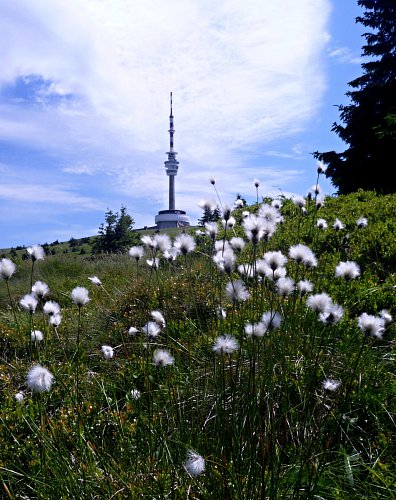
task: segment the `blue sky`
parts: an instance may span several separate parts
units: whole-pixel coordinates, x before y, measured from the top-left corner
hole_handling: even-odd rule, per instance
[[[168,147],[169,91],[174,95],[175,146],[180,164],[176,185],[176,207],[187,211],[193,224],[201,215],[200,200],[215,197],[208,178],[213,175],[223,203],[232,203],[239,192],[250,202],[255,199],[254,179],[260,179],[260,195],[305,194],[316,181],[316,162],[310,154],[314,151],[343,150],[344,146],[331,130],[332,123],[338,120],[337,104],[347,103],[347,83],[361,74],[362,27],[354,19],[363,12],[355,0],[245,0],[144,0],[15,0],[0,3],[0,166],[0,248],[65,240],[96,234],[107,208],[117,211],[123,204],[134,218],[136,227],[153,224],[156,212],[167,208],[168,179],[164,167]],[[327,179],[320,183],[327,194],[335,192]]]

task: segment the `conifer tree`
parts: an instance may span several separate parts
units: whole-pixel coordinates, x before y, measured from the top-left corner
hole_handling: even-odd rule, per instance
[[[205,207],[204,210],[202,217],[198,220],[198,224],[199,226],[203,226],[208,222],[217,222],[221,217],[221,212],[219,207],[217,205],[217,207],[213,209],[213,210],[208,207]]]
[[[131,246],[137,242],[139,238],[138,234],[133,232],[134,220],[126,211],[126,207],[122,206],[120,210],[120,213],[109,210],[105,213],[105,222],[101,223],[99,230],[99,235],[96,239],[93,246],[93,253],[117,253],[126,251]]]
[[[323,153],[315,152],[313,156],[327,164],[326,176],[331,178],[332,184],[337,188],[339,194],[346,194],[361,188],[367,190],[375,190],[379,193],[392,193],[396,191],[394,158],[396,147],[396,0],[358,0],[358,4],[365,9],[363,15],[356,18],[357,22],[369,29],[363,36],[367,42],[362,48],[364,60],[362,64],[363,74],[348,84],[352,89],[345,94],[351,99],[351,104],[338,106],[343,124],[334,123],[332,129],[349,147],[340,154],[333,151]]]

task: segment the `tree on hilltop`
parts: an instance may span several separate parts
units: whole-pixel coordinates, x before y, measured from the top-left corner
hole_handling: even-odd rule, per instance
[[[96,239],[93,245],[93,253],[119,253],[124,252],[131,246],[137,243],[138,239],[138,234],[133,232],[134,220],[126,211],[126,207],[121,206],[120,212],[114,212],[109,209],[105,214],[105,220],[99,227],[99,235]]]
[[[204,227],[205,223],[212,222],[217,222],[221,217],[221,212],[219,207],[217,206],[213,209],[212,209],[208,206],[207,205],[204,209],[202,217],[198,220],[198,225]]]
[[[331,178],[332,184],[337,188],[339,194],[347,194],[361,188],[367,190],[375,190],[379,193],[392,193],[396,191],[396,183],[392,163],[396,147],[396,0],[358,0],[358,5],[365,9],[362,16],[357,17],[355,21],[370,29],[363,36],[367,42],[362,48],[362,56],[369,58],[362,63],[363,75],[347,84],[354,89],[345,93],[351,100],[351,104],[338,106],[343,124],[334,123],[332,129],[349,147],[340,154],[333,151],[321,153],[315,152],[314,157],[327,164],[326,176]]]

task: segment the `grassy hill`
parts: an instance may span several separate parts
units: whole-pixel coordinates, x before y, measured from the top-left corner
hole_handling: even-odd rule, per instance
[[[92,238],[49,245],[55,252],[41,260],[23,259],[23,247],[11,258],[17,267],[13,274],[0,280],[0,420],[0,481],[4,498],[266,498],[396,498],[395,435],[395,327],[392,319],[396,310],[396,196],[362,192],[325,200],[324,206],[318,207],[315,199],[306,200],[304,209],[283,198],[281,212],[262,204],[234,210],[230,226],[213,237],[190,230],[192,240],[172,234],[173,243],[183,251],[174,259],[163,251],[164,239],[145,240],[144,257],[137,261],[128,255],[91,255]],[[49,292],[33,306],[25,296],[38,280],[47,283]],[[58,304],[61,316],[47,312]],[[276,219],[276,229],[270,233],[271,217]],[[246,218],[246,210],[259,217]]]
[[[94,243],[98,236],[89,236],[81,238],[76,238],[72,237],[69,241],[61,242],[57,240],[50,243],[44,242],[39,243],[44,249],[47,256],[65,254],[71,254],[69,253],[84,255],[91,254]],[[29,258],[26,254],[26,244],[14,247],[0,249],[0,258],[11,258],[15,260],[23,260]],[[165,232],[172,237],[174,237],[184,230],[180,228],[169,228]],[[140,235],[154,234],[157,231],[153,229],[142,229],[134,231]]]

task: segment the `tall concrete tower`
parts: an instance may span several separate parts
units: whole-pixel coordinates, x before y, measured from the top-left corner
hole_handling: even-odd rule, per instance
[[[186,227],[190,226],[190,221],[184,210],[176,210],[175,205],[175,176],[178,174],[179,162],[176,158],[177,153],[174,149],[174,135],[175,131],[173,121],[173,110],[172,91],[170,94],[170,106],[169,127],[170,145],[169,150],[166,154],[168,155],[168,159],[164,162],[167,175],[169,178],[169,206],[168,210],[159,211],[155,218],[156,227],[159,229],[173,227]]]
[[[175,210],[175,177],[178,172],[179,163],[176,159],[177,152],[174,151],[174,134],[175,132],[173,122],[173,114],[172,91],[170,94],[170,114],[169,118],[170,124],[169,132],[170,138],[170,145],[169,152],[165,153],[168,155],[168,160],[164,162],[167,175],[169,176],[169,211]]]

